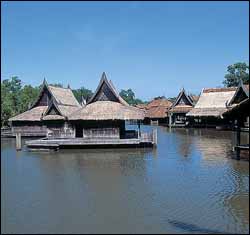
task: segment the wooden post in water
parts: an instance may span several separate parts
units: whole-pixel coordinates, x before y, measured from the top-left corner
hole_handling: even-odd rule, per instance
[[[154,129],[153,132],[153,145],[156,146],[157,144],[157,129]]]
[[[169,119],[169,126],[171,129],[172,123],[172,114],[170,112]]]
[[[237,120],[236,135],[236,154],[237,160],[240,160],[240,144],[241,140],[239,139],[241,139],[240,126],[239,120]]]
[[[22,149],[21,142],[21,133],[16,133],[16,150],[18,151]]]

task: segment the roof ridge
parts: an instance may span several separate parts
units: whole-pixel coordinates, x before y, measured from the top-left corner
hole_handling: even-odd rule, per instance
[[[47,85],[50,87],[61,89],[66,89],[71,90],[73,89],[66,87],[68,88],[55,86],[51,85]]]

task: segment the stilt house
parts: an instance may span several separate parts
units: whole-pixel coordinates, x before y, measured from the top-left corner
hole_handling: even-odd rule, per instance
[[[144,122],[147,123],[151,124],[155,124],[157,125],[161,123],[167,124],[168,122],[168,116],[167,112],[170,107],[171,107],[172,103],[173,102],[171,102],[165,98],[158,98],[153,100],[145,107],[146,111],[145,118]]]
[[[184,87],[179,94],[175,101],[172,105],[168,111],[169,119],[169,126],[179,127],[183,127],[188,125],[188,123],[186,115],[194,106],[196,99],[197,98],[186,94]]]
[[[138,108],[130,106],[118,93],[113,85],[110,80],[109,82],[104,72],[99,84],[95,92],[91,98],[87,103],[86,106],[75,112],[70,115],[69,119],[75,129],[75,137],[87,139],[104,138],[126,139],[127,138],[137,138],[140,133],[136,131],[129,131],[125,130],[125,120],[144,120],[144,112]]]
[[[67,125],[65,121],[68,115],[81,107],[80,105],[74,96],[72,90],[69,88],[63,88],[51,86],[44,80],[39,95],[37,99],[31,107],[27,111],[9,119],[11,123],[12,135],[14,135],[17,133],[21,133],[22,136],[46,136],[51,133],[50,128],[52,128],[52,134],[56,135],[59,129],[64,129]]]
[[[228,120],[224,119],[223,118],[223,113],[227,111],[228,109],[227,102],[229,102],[234,96],[236,92],[237,88],[238,87],[231,87],[229,88],[213,88],[203,89],[203,90],[198,101],[192,110],[187,113],[186,116],[189,117],[190,123],[191,121],[194,126],[199,126],[214,127],[222,125],[228,125],[230,124]]]

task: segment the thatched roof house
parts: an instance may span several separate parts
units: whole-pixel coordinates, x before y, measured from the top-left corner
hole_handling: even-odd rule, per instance
[[[105,73],[103,73],[101,79],[97,88],[95,92],[88,102],[86,106],[74,112],[69,116],[69,120],[96,120],[94,121],[101,120],[144,120],[144,112],[138,108],[130,106],[119,94],[116,90],[112,82],[108,80]]]
[[[27,111],[13,117],[8,120],[11,122],[12,130],[12,134],[15,135],[15,133],[21,133],[22,136],[46,136],[48,132],[48,121],[59,122],[63,125],[68,116],[73,112],[77,110],[81,107],[80,105],[74,96],[72,90],[69,88],[61,88],[48,85],[46,81],[44,81],[37,99],[31,107]]]
[[[240,125],[244,124],[245,125],[249,127],[249,85],[243,85],[241,81],[233,97],[227,102],[227,106],[228,110],[227,111],[223,113],[223,117],[226,118],[228,118],[232,120],[237,120],[241,123]]]
[[[184,113],[184,114],[190,111],[193,107],[195,103],[194,99],[196,99],[192,96],[187,95],[185,89],[183,88],[179,94],[175,101],[169,109],[168,112],[171,113]]]
[[[194,108],[186,114],[186,116],[195,117],[222,117],[222,114],[227,111],[227,102],[231,100],[234,96],[237,89],[237,87],[233,87],[229,88],[211,88],[203,89],[199,99]]]
[[[52,109],[52,107],[56,108],[58,113],[56,114],[63,116],[67,116],[72,112],[81,107],[80,105],[73,94],[72,90],[69,88],[65,88],[55,87],[47,84],[46,80],[44,80],[43,84],[38,97],[36,101],[34,103],[30,108],[30,109],[25,112],[15,116],[9,119],[9,121],[19,121],[17,122],[26,121],[41,121],[44,117],[42,116],[47,115],[49,115]],[[62,117],[58,118],[61,119]]]

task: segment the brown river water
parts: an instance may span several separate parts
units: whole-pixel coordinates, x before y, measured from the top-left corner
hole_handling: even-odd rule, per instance
[[[245,160],[238,161],[232,158],[232,142],[234,133],[230,131],[219,131],[212,129],[171,129],[164,127],[142,126],[143,131],[158,128],[158,145],[156,149],[147,148],[143,149],[121,149],[61,150],[57,152],[29,152],[24,149],[18,153],[15,149],[15,139],[1,139],[1,233],[195,233],[249,233],[249,162]],[[248,134],[242,137],[244,141],[249,141]]]

